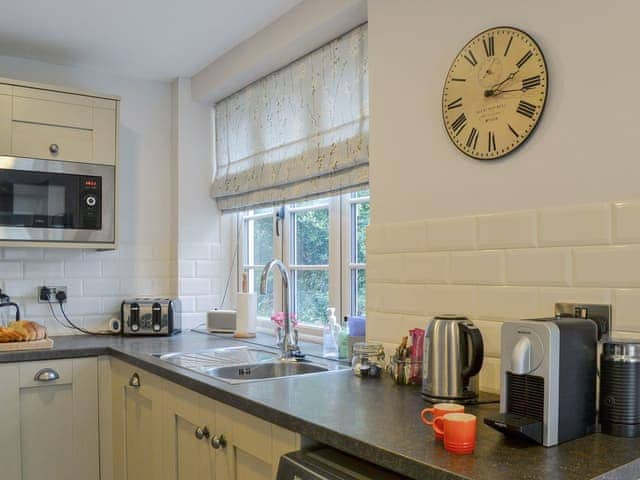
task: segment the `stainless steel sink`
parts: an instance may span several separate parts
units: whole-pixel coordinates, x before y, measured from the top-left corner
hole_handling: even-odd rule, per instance
[[[323,365],[302,361],[298,362],[280,361],[278,353],[256,347],[240,346],[206,350],[195,352],[175,352],[164,354],[152,354],[158,358],[176,366],[209,376],[228,383],[234,384],[275,379],[294,376],[323,373],[339,370],[347,368],[334,363]]]
[[[210,376],[224,380],[236,382],[244,382],[254,380],[260,380],[323,372],[329,372],[328,368],[323,366],[304,362],[287,362],[279,361],[266,363],[215,368],[205,372]]]

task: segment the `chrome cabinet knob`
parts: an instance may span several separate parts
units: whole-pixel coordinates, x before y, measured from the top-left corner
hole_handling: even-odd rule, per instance
[[[49,382],[54,381],[59,379],[60,377],[59,373],[55,370],[51,368],[45,368],[40,370],[35,374],[34,379],[36,381],[45,382]]]
[[[50,145],[49,150],[51,154],[55,155],[59,153],[59,148],[58,144],[54,144],[56,143]]]
[[[195,437],[198,439],[209,438],[210,434],[210,432],[207,426],[203,426],[205,427],[197,427],[195,431]]]
[[[129,386],[136,388],[140,387],[141,385],[140,378],[138,374],[137,373],[133,373],[129,381]]]
[[[218,436],[216,434],[211,440],[211,444],[214,449],[216,449],[225,448],[227,444],[226,439],[223,434]]]

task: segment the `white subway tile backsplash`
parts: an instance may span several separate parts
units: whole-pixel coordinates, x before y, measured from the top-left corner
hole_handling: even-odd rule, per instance
[[[70,316],[77,316],[103,313],[103,298],[99,297],[76,297],[72,301],[68,301],[64,308],[66,313]]]
[[[64,266],[64,276],[70,278],[95,278],[101,276],[101,262],[97,261],[65,261]]]
[[[23,272],[22,263],[13,261],[0,261],[0,278],[7,279],[19,279],[23,277]]]
[[[113,297],[102,297],[102,312],[109,316],[115,316],[119,317],[120,315],[123,298]]]
[[[185,260],[209,260],[211,257],[211,251],[210,244],[206,243],[184,243],[180,245],[180,259]]]
[[[571,265],[571,250],[563,248],[541,248],[537,249],[525,249],[506,251],[506,271],[507,283],[513,285],[569,285]]]
[[[396,313],[403,313],[420,315],[425,313],[425,303],[424,286],[418,285],[408,285],[386,284],[382,292],[381,310],[385,312]]]
[[[196,276],[196,262],[191,260],[182,260],[178,262],[178,273],[179,277],[183,278],[194,277]]]
[[[428,285],[424,287],[424,298],[425,304],[424,313],[430,316],[437,314],[458,314],[471,315],[475,308],[475,287],[469,286],[447,285]]]
[[[180,298],[181,304],[181,308],[183,313],[195,313],[196,311],[196,297],[190,296],[181,296]]]
[[[83,286],[84,294],[88,296],[120,296],[121,294],[120,280],[116,278],[101,278],[95,279],[85,279],[83,282]]]
[[[611,240],[611,209],[609,204],[595,204],[558,208],[551,208],[540,210],[538,220],[539,246],[564,246],[608,244]]]
[[[39,262],[27,261],[24,264],[24,278],[31,279],[35,279],[47,277],[64,277],[63,266],[63,262],[59,261],[43,261]]]
[[[71,260],[82,261],[84,257],[82,249],[56,248],[48,248],[44,250],[44,260]]]
[[[44,250],[41,248],[22,248],[17,247],[13,248],[4,248],[3,258],[9,260],[29,260],[33,261],[38,260],[42,260],[44,256]]]
[[[215,308],[219,308],[220,306],[221,297],[218,295],[205,295],[201,296],[196,296],[196,311],[203,312],[207,312]]]
[[[502,322],[474,320],[474,324],[480,329],[483,338],[484,350],[485,356],[494,357],[500,357],[501,345],[501,332]]]
[[[196,277],[219,277],[223,276],[224,269],[222,261],[196,261]]]
[[[370,255],[367,260],[367,277],[370,281],[387,282],[402,282],[404,275],[403,269],[404,265],[402,254],[377,254],[375,255]]]
[[[501,373],[500,368],[500,359],[487,356],[485,356],[482,368],[479,375],[479,382],[480,390],[483,391],[499,394],[500,392]]]
[[[367,329],[366,333],[368,341],[391,342],[400,343],[398,336],[404,332],[403,315],[378,312],[372,311],[367,314]]]
[[[543,287],[539,288],[540,310],[538,315],[547,317],[553,315],[555,303],[565,302],[566,303],[583,303],[608,304],[612,303],[611,291],[606,288],[585,288],[551,287]]]
[[[507,319],[512,320],[516,319],[529,318],[537,316],[539,309],[539,304],[538,289],[533,287],[489,286],[479,286],[476,290],[476,303],[474,313],[478,316],[489,320]]]
[[[476,221],[474,217],[461,217],[459,218],[454,218],[436,219],[427,221],[427,248],[430,250],[462,250],[475,248],[475,227]]]
[[[4,281],[3,290],[12,297],[31,297],[35,298],[37,294],[35,283],[31,280],[8,280],[10,279]]]
[[[384,247],[385,251],[395,252],[422,251],[426,250],[426,222],[419,221],[417,222],[393,223],[385,225],[384,236]]]
[[[188,295],[207,295],[211,293],[211,283],[210,279],[192,278],[184,278],[180,280],[180,288],[181,294]]]
[[[481,215],[477,217],[477,247],[481,249],[534,247],[536,244],[536,215],[535,211],[525,211],[500,214],[495,214]]]
[[[395,276],[394,281],[410,283],[446,283],[448,278],[449,264],[449,254],[445,252],[429,252],[427,253],[410,253],[404,254],[402,261],[402,269],[398,272],[394,272]],[[386,255],[390,257],[393,255]]]
[[[614,243],[640,243],[640,199],[634,201],[618,202],[613,205],[613,239]]]
[[[611,287],[633,287],[640,286],[640,245],[626,245],[622,246],[586,247],[574,248],[573,253],[573,280],[575,285]]]
[[[640,289],[617,289],[613,291],[613,302],[614,312],[613,329],[615,330],[632,332],[636,333],[640,333]]]
[[[494,250],[492,251],[464,252],[456,252],[451,254],[451,261],[450,278],[452,283],[465,284],[500,284],[504,283],[504,251]]]

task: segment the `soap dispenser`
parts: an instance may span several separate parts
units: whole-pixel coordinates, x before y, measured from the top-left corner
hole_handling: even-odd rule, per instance
[[[323,330],[323,350],[322,348],[323,357],[327,358],[338,359],[338,352],[337,337],[341,327],[337,324],[337,320],[335,314],[335,308],[330,306],[327,310],[327,320]]]

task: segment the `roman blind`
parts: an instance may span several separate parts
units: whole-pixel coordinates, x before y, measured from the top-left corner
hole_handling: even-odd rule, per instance
[[[365,24],[222,100],[215,105],[216,173],[210,192],[221,210],[230,211],[268,205],[362,187],[368,185],[369,115],[367,56],[367,28]]]

